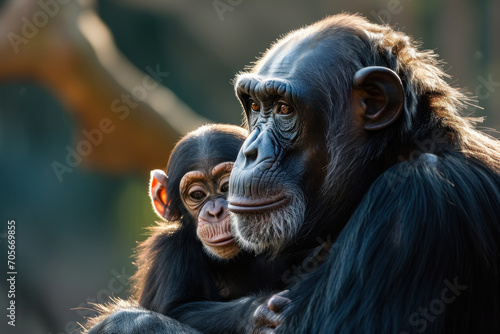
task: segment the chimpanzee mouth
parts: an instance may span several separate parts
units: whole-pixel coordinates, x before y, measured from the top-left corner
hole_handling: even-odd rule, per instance
[[[226,234],[219,236],[209,241],[205,240],[204,243],[209,246],[216,247],[224,246],[229,244],[233,242],[235,242],[234,238],[232,234]]]
[[[251,213],[259,211],[268,211],[276,209],[283,206],[289,202],[288,197],[284,196],[273,196],[268,198],[256,200],[252,200],[247,198],[236,198],[236,200],[232,199],[228,199],[228,210],[234,213]]]
[[[267,254],[273,256],[277,254],[290,242],[296,237],[298,231],[304,220],[304,215],[306,206],[306,202],[302,192],[292,189],[288,189],[286,194],[283,192],[278,195],[265,197],[266,201],[261,200],[257,201],[248,199],[241,201],[239,197],[229,199],[228,204],[228,208],[232,214],[231,225],[233,233],[240,247],[245,250],[259,254]]]
[[[200,224],[218,224],[218,226],[225,226],[226,220],[230,219],[229,218],[229,213],[226,209],[223,215],[223,216],[216,218],[212,217],[211,219],[205,219],[201,217],[198,218]],[[229,226],[229,222],[227,220],[227,226]],[[229,232],[225,231],[230,234],[230,230]]]

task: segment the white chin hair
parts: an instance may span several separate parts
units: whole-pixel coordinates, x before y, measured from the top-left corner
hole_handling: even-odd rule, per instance
[[[301,193],[290,195],[290,201],[287,205],[271,211],[254,214],[239,214],[231,213],[231,225],[232,231],[241,247],[246,250],[254,252],[257,254],[266,253],[272,255],[276,255],[295,237],[297,232],[303,221],[306,204]]]

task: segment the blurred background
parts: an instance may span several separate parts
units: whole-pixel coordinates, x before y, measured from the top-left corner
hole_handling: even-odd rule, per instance
[[[339,12],[359,12],[373,22],[385,22],[397,27],[439,54],[454,86],[466,88],[477,97],[477,104],[484,109],[471,109],[466,112],[486,119],[482,126],[500,130],[500,2],[493,0],[384,0],[367,2],[354,0],[274,1],[227,0],[205,1],[157,0],[105,0],[95,1],[51,0],[0,0],[0,252],[2,276],[0,283],[0,333],[71,333],[92,313],[85,309],[87,302],[106,302],[110,296],[127,297],[127,279],[133,273],[132,256],[136,242],[145,239],[145,227],[155,222],[147,192],[149,169],[164,167],[173,144],[184,133],[207,121],[242,125],[242,113],[230,83],[235,74],[256,59],[275,39],[291,30]],[[11,219],[16,221],[16,327],[7,326],[7,310],[7,223]]]

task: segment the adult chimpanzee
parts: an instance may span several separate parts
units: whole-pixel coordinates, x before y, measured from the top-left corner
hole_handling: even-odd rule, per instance
[[[293,32],[278,41],[256,64],[249,73],[241,73],[236,79],[236,92],[244,108],[250,132],[235,163],[230,179],[229,206],[235,217],[233,231],[246,249],[275,254],[290,254],[313,247],[317,237],[329,235],[334,241],[328,259],[319,268],[303,277],[278,299],[292,301],[283,307],[268,309],[256,296],[229,303],[190,303],[178,309],[185,311],[199,309],[198,317],[214,318],[224,307],[232,306],[234,317],[256,318],[254,332],[275,332],[286,333],[487,333],[499,333],[500,327],[500,142],[474,130],[474,121],[457,114],[469,101],[463,93],[447,84],[432,52],[418,50],[409,37],[386,26],[372,24],[359,16],[337,15]],[[128,320],[129,329],[135,326]]]
[[[451,333],[499,333],[500,324],[500,143],[474,130],[470,120],[460,117],[457,112],[467,100],[463,94],[446,84],[432,52],[419,52],[407,36],[388,27],[372,24],[357,16],[341,15],[328,18],[309,27],[293,32],[281,40],[247,73],[239,74],[236,83],[236,92],[244,108],[251,131],[236,160],[230,182],[229,208],[235,215],[234,231],[246,248],[261,252],[289,252],[309,246],[315,236],[329,234],[336,238],[328,261],[286,294],[292,301],[284,312],[286,319],[280,333],[389,333],[412,332]]]
[[[155,213],[168,222],[161,222],[151,229],[153,234],[138,247],[137,259],[138,270],[132,278],[135,301],[117,301],[108,305],[98,306],[102,314],[98,317],[90,320],[87,326],[91,327],[117,309],[132,307],[137,307],[169,315],[172,310],[186,302],[204,300],[229,300],[262,290],[269,291],[273,288],[283,288],[277,266],[273,262],[241,251],[232,234],[226,200],[230,173],[239,150],[248,133],[241,127],[226,125],[206,125],[188,134],[180,140],[171,154],[166,171],[156,170],[151,171],[150,195]]]

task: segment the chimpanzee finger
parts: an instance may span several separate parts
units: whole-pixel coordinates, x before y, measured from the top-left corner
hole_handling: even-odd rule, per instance
[[[274,329],[283,322],[283,317],[279,314],[272,311],[268,308],[267,303],[259,306],[254,313],[254,317],[253,317],[255,328],[262,327]]]
[[[284,308],[292,302],[289,298],[281,296],[279,294],[271,297],[268,301],[267,306],[272,312],[277,313],[281,313]]]

